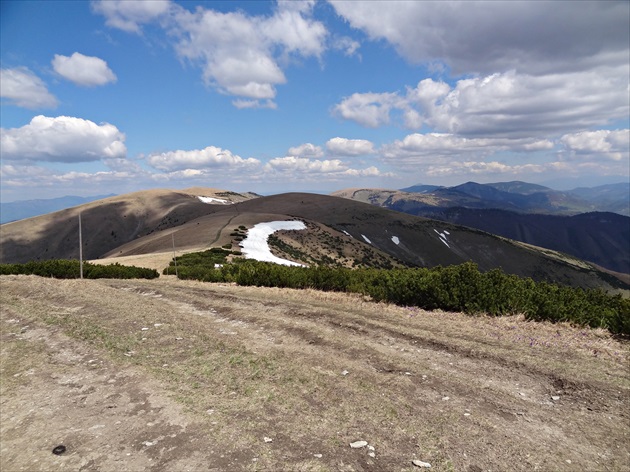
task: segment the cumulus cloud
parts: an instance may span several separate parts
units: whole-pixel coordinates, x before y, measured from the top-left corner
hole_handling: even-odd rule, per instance
[[[391,174],[382,174],[377,167],[371,166],[365,169],[355,169],[350,167],[341,160],[337,159],[324,160],[318,159],[311,159],[292,156],[270,159],[265,168],[268,174],[279,173],[285,176],[291,180],[337,180],[344,177],[362,177],[391,176]]]
[[[559,139],[571,157],[592,158],[601,158],[610,159],[615,161],[628,160],[630,147],[630,130],[626,129],[624,130],[606,130],[588,131],[564,135]]]
[[[627,65],[584,72],[535,76],[508,71],[487,76],[459,80],[453,87],[445,83],[428,78],[420,81],[415,88],[408,88],[405,94],[393,93],[356,93],[342,100],[334,109],[337,115],[369,127],[380,126],[389,123],[392,110],[402,111],[407,127],[416,128],[426,125],[437,131],[470,135],[525,137],[534,135],[548,136],[574,130],[606,125],[614,120],[627,117],[630,110]]]
[[[339,159],[329,160],[314,160],[306,158],[291,156],[285,156],[287,157],[275,158],[270,160],[267,165],[267,168],[279,171],[283,171],[317,173],[332,173],[343,172],[349,168]]]
[[[547,151],[554,148],[554,143],[549,140],[540,140],[532,138],[513,139],[505,138],[467,138],[451,134],[433,133],[422,134],[414,133],[394,142],[384,146],[381,150],[382,155],[390,159],[422,159],[427,158],[431,159],[437,156],[461,156],[465,154],[488,155],[504,151],[523,152]]]
[[[49,117],[38,115],[33,118],[30,123],[20,128],[0,129],[0,139],[2,147],[3,159],[25,161],[45,161],[70,163],[96,161],[107,158],[122,158],[126,157],[125,135],[115,126],[108,123],[97,124],[91,121],[79,118],[65,116]]]
[[[323,152],[322,148],[311,143],[306,143],[299,146],[291,147],[288,151],[288,155],[292,156],[301,157],[311,157],[318,158],[323,156]]]
[[[117,78],[105,61],[97,57],[88,56],[75,52],[69,57],[55,54],[52,64],[55,71],[64,78],[78,85],[90,87],[104,85],[111,82],[116,82]]]
[[[170,10],[172,3],[168,0],[138,0],[134,1],[126,0],[101,0],[92,2],[93,11],[102,15],[106,18],[106,24],[111,27],[134,33],[141,33],[141,24],[148,23],[165,14]]]
[[[260,161],[253,158],[244,159],[237,155],[232,154],[229,150],[225,150],[214,146],[209,146],[200,150],[179,150],[153,154],[147,157],[147,162],[153,167],[159,170],[168,172],[177,171],[219,168],[225,169],[236,168],[240,169],[256,167],[260,165]]]
[[[630,5],[627,1],[582,1],[578,3],[550,1],[520,1],[498,2],[460,1],[421,2],[403,1],[373,2],[350,2],[343,0],[329,0],[338,14],[348,21],[351,26],[364,32],[373,40],[386,40],[407,60],[413,63],[446,63],[456,74],[469,73],[485,74],[513,69],[533,74],[546,74],[551,72],[584,70],[601,65],[627,63],[630,42],[628,24]]]
[[[335,137],[326,142],[326,147],[329,153],[336,156],[355,156],[372,154],[375,152],[373,143],[367,140],[359,139],[348,139],[339,137]]]
[[[374,128],[388,124],[390,121],[390,111],[394,108],[400,108],[404,107],[399,96],[395,93],[355,93],[349,97],[345,98],[333,108],[333,113],[338,116],[344,119],[354,121],[366,127]]]
[[[273,100],[276,95],[276,87],[287,82],[280,63],[284,63],[291,57],[320,57],[324,50],[327,33],[324,25],[311,18],[312,2],[281,2],[271,17],[252,16],[240,11],[225,13],[199,7],[193,13],[181,7],[173,10],[171,32],[177,37],[176,52],[182,58],[201,64],[205,83],[223,93],[243,98],[248,101],[234,101],[235,106],[252,107],[259,100]]]
[[[48,108],[53,108],[57,107],[58,103],[57,99],[49,92],[43,81],[27,68],[23,67],[7,69],[0,69],[0,96],[4,99],[8,99],[10,103],[22,107],[31,109]]]

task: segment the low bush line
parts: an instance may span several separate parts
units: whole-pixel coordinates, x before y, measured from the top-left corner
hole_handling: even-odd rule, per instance
[[[178,277],[184,279],[192,279],[210,282],[232,282],[242,285],[294,288],[298,289],[309,288],[326,291],[352,292],[368,295],[376,301],[382,301],[404,306],[413,306],[429,310],[442,310],[496,316],[522,314],[528,319],[537,321],[570,322],[580,326],[604,328],[615,334],[630,334],[630,300],[624,299],[619,295],[611,295],[600,289],[581,289],[542,282],[507,274],[498,269],[483,273],[471,262],[453,266],[429,268],[377,269],[353,269],[319,266],[310,268],[285,266],[249,260],[239,260],[217,268],[199,263],[185,264],[178,259]]]
[[[45,261],[33,261],[23,264],[0,264],[0,275],[34,275],[64,279],[72,279],[80,277],[80,261],[74,260],[47,260]],[[83,277],[88,279],[107,278],[125,279],[138,278],[151,279],[159,277],[159,273],[153,269],[142,268],[133,266],[126,266],[118,264],[106,265],[93,264],[85,262],[83,264]]]

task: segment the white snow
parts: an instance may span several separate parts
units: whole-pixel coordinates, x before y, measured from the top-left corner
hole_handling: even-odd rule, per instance
[[[272,222],[265,222],[256,224],[253,228],[249,229],[247,236],[240,244],[242,251],[246,258],[252,259],[284,265],[295,266],[304,266],[301,264],[274,256],[271,252],[267,240],[270,235],[279,230],[301,230],[306,229],[305,223],[301,221],[274,221]]]
[[[373,244],[372,243],[368,237],[362,234],[361,235],[365,241],[369,244]]]
[[[211,197],[202,196],[198,196],[197,198],[204,203],[210,204],[214,203],[225,204],[230,204],[233,203],[227,200]]]
[[[392,236],[391,240],[397,245],[401,244],[400,243],[400,241],[398,237],[396,236]]]
[[[344,230],[341,231],[348,236],[352,237],[351,234]]]
[[[434,231],[438,234],[440,241],[444,243],[446,246],[450,248],[450,246],[448,243],[447,235],[449,235],[448,231],[445,230],[445,231],[441,233],[434,229]]]

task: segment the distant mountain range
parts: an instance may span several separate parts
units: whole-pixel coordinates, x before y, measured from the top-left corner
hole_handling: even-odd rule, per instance
[[[410,214],[466,226],[534,245],[566,253],[602,266],[613,271],[630,274],[630,214],[630,184],[616,184],[590,188],[580,188],[565,192],[560,192],[538,185],[521,182],[510,182],[487,184],[469,182],[455,187],[442,187],[419,185],[400,190],[366,189],[347,189],[332,194]]]
[[[68,196],[50,199],[37,199],[4,203],[0,203],[0,224],[41,215],[68,208],[93,201],[113,196],[114,194],[106,195],[88,197]]]
[[[0,262],[6,263],[59,258],[77,259],[79,255],[78,214],[82,215],[83,252],[85,259],[110,259],[114,261],[121,257],[149,254],[171,254],[175,245],[178,253],[203,250],[212,247],[237,247],[247,229],[261,222],[297,219],[306,222],[307,230],[279,232],[274,239],[274,251],[282,258],[316,264],[355,267],[443,266],[473,261],[484,271],[499,268],[516,275],[579,287],[629,288],[627,281],[613,273],[569,255],[525,244],[468,227],[419,217],[344,198],[304,193],[281,194],[264,197],[215,189],[196,188],[179,191],[151,190],[112,197],[56,212],[3,225],[0,234]]]
[[[418,185],[401,189],[400,192],[416,193],[437,198],[443,207],[489,208],[529,213],[556,214],[568,215],[595,211],[612,212],[630,217],[630,182],[605,185],[591,188],[578,188],[567,191],[558,191],[539,185],[518,181],[484,184],[469,182],[451,187],[443,187],[427,185]]]

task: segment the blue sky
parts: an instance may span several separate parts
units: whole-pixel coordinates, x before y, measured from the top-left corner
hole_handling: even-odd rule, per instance
[[[349,187],[402,188],[416,183],[454,185],[471,180],[479,182],[522,180],[565,188],[629,180],[630,2],[555,2],[271,1],[2,1],[0,15],[2,163],[0,197],[3,202],[73,195],[88,196],[148,189],[202,186],[266,194],[297,190],[327,192]]]

